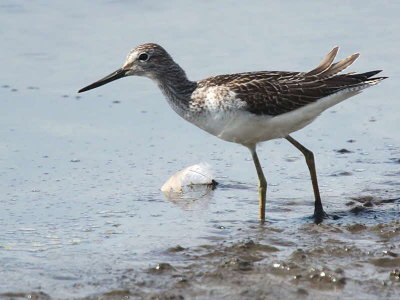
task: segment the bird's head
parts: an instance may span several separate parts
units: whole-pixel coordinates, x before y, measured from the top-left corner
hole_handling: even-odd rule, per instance
[[[156,79],[161,77],[176,65],[169,54],[159,45],[152,43],[147,43],[138,46],[130,51],[125,62],[122,67],[105,77],[79,90],[79,93],[87,91],[98,87],[115,80],[128,76],[136,75],[137,76],[144,76],[155,80]]]

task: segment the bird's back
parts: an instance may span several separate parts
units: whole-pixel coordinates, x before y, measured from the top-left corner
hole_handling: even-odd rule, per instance
[[[246,109],[250,112],[259,115],[266,115],[275,116],[289,112],[333,94],[350,89],[363,89],[378,83],[387,77],[372,77],[382,71],[378,70],[358,74],[354,73],[344,74],[313,74],[309,72],[267,71],[250,72],[224,75],[220,75],[204,79],[198,82],[198,88],[206,89],[210,88],[214,89],[218,88],[227,89],[236,95],[236,97],[245,102]]]

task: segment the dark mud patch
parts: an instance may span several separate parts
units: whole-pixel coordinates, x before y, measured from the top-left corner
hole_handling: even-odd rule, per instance
[[[32,293],[0,293],[0,299],[5,299],[9,300],[16,299],[14,300],[23,299],[42,300],[48,300],[52,299],[50,296],[42,292],[34,292]]]
[[[177,245],[176,246],[168,248],[166,251],[167,253],[171,253],[180,252],[185,250],[185,248],[181,247],[183,246]]]
[[[330,176],[334,177],[347,176],[352,176],[353,174],[353,173],[346,171],[337,171],[339,172],[332,173]]]
[[[400,215],[400,198],[397,197],[393,198],[378,198],[368,195],[366,196],[352,197],[351,200],[346,202],[345,205],[349,207],[349,211],[350,215],[353,215],[366,218],[373,220],[377,223],[389,217],[390,219],[399,219]],[[348,215],[348,213],[344,212],[338,213],[342,216]],[[391,207],[388,209],[387,203]],[[390,218],[388,215],[392,215]]]
[[[371,263],[376,266],[381,267],[385,267],[383,268],[390,267],[388,268],[395,267],[400,267],[400,258],[394,258],[385,257],[381,258],[371,259],[370,262]]]
[[[389,159],[391,163],[400,164],[400,158],[391,158]]]
[[[353,153],[353,151],[351,151],[345,148],[341,148],[343,149],[339,149],[333,150],[337,153],[342,154],[346,154]]]

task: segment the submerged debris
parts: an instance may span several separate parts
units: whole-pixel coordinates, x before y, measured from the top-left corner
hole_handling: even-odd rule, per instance
[[[213,178],[213,176],[210,165],[206,163],[199,163],[188,167],[176,173],[167,180],[161,188],[164,193],[180,193],[184,192],[186,187],[197,185],[210,186],[213,188],[218,184]]]
[[[396,281],[400,281],[400,270],[398,269],[393,270],[391,273],[390,271],[389,277],[391,280]]]
[[[177,270],[170,264],[168,263],[158,263],[157,265],[148,269],[147,272],[150,273],[156,274],[169,273]]]

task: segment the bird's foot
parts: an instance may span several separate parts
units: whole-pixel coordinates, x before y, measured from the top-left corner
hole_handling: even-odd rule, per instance
[[[314,213],[313,217],[315,224],[320,224],[325,219],[329,219],[336,220],[340,218],[339,216],[335,215],[329,215],[322,209],[320,210],[315,210]]]

